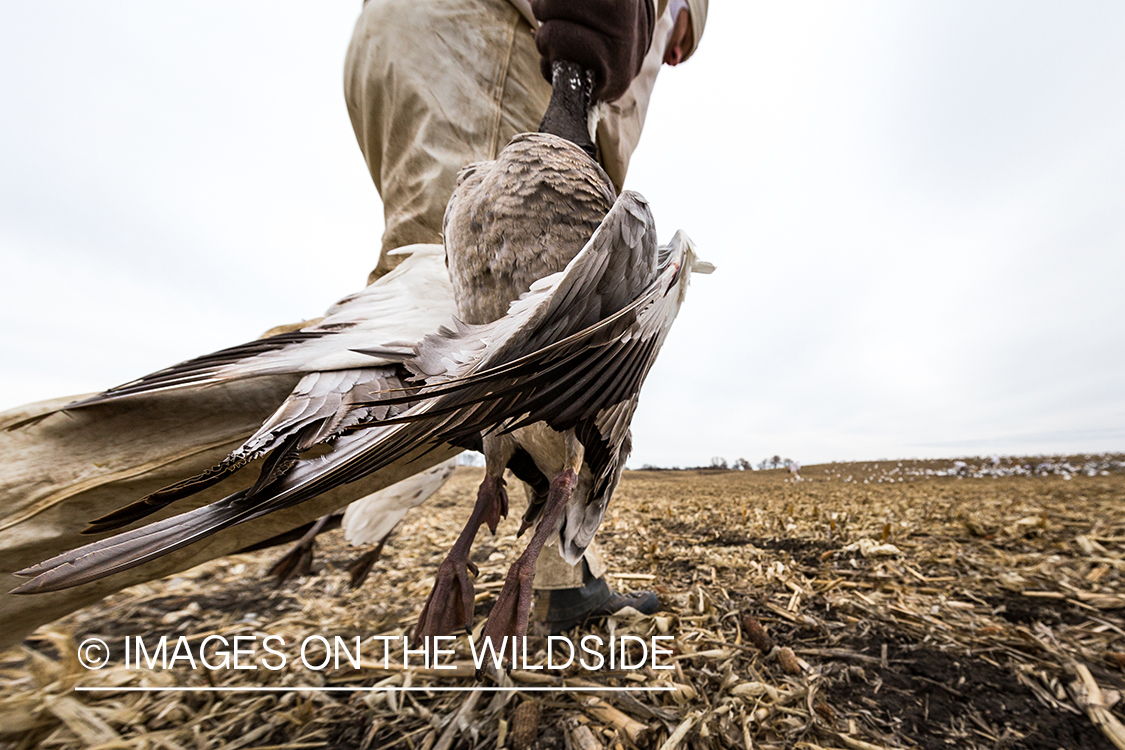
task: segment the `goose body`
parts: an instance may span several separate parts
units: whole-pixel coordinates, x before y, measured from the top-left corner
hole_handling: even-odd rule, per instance
[[[578,254],[610,210],[616,197],[611,181],[602,168],[579,147],[565,139],[546,133],[526,133],[515,136],[493,161],[472,164],[463,170],[447,207],[443,227],[448,268],[458,317],[467,324],[486,324],[504,316],[513,300],[527,292],[535,281],[562,270]]]
[[[427,382],[461,383],[473,373],[452,363],[470,361],[467,352],[505,326],[540,289],[552,283],[552,298],[540,316],[531,315],[515,337],[485,354],[474,367],[520,361],[579,336],[596,356],[569,373],[564,358],[545,372],[529,369],[527,379],[510,383],[522,396],[511,400],[512,413],[489,424],[473,421],[484,405],[473,405],[474,394],[457,409],[446,406],[428,412],[431,418],[440,411],[480,429],[487,470],[472,516],[441,568],[414,635],[442,635],[471,625],[473,592],[468,551],[480,525],[494,526],[508,509],[503,470],[516,451],[526,452],[550,485],[532,498],[520,529],[536,528],[526,550],[513,565],[484,632],[492,636],[525,634],[535,564],[543,546],[556,541],[565,560],[576,564],[596,532],[631,451],[630,425],[640,388],[683,298],[678,285],[694,262],[688,239],[678,234],[676,248],[666,248],[662,265],[652,214],[641,195],[627,191],[604,209],[613,191],[600,167],[577,145],[547,133],[517,136],[493,163],[468,167],[450,201],[445,220],[446,251],[459,315],[470,323],[444,341],[429,336],[406,366]],[[641,324],[642,312],[651,314],[673,289],[674,304]],[[448,423],[441,427],[456,436],[467,427]],[[662,274],[672,273],[662,288],[656,281]],[[541,409],[523,411],[532,402]],[[501,391],[499,378],[489,384]]]

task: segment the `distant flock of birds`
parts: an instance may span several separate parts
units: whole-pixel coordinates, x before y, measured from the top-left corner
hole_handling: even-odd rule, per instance
[[[882,483],[907,482],[930,477],[989,478],[1024,476],[1060,476],[1065,480],[1077,476],[1104,476],[1125,471],[1125,462],[1111,455],[1089,456],[1079,463],[1064,457],[1006,460],[994,455],[975,463],[957,459],[945,468],[935,468],[904,465],[900,462],[888,468],[875,464],[867,476],[857,476],[858,471],[844,475],[838,471],[833,477],[844,482]]]

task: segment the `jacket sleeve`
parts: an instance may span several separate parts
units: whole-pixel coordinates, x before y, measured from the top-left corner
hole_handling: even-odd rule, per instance
[[[667,43],[674,21],[667,9],[667,3],[662,0],[657,6],[660,13],[656,22],[651,45],[642,64],[641,70],[622,97],[608,104],[598,105],[604,108],[597,129],[597,141],[601,154],[602,164],[619,193],[623,187],[631,155],[639,142],[653,88],[662,64]],[[706,19],[708,0],[687,0],[692,21],[695,44],[688,56],[694,53],[702,34]]]

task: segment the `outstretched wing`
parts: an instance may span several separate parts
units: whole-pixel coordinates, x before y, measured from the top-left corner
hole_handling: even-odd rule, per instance
[[[9,592],[21,594],[53,591],[86,583],[135,567],[196,542],[233,525],[290,507],[363,475],[343,476],[332,469],[349,467],[357,455],[364,455],[382,428],[377,427],[369,431],[342,435],[333,443],[331,452],[321,456],[293,461],[284,473],[265,486],[259,482],[255,487],[235,493],[220,501],[89,544],[19,571],[15,575],[35,578]]]

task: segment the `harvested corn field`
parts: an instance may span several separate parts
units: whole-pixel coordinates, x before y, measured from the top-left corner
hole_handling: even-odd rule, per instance
[[[572,636],[667,636],[660,659],[636,668],[487,670],[478,684],[467,638],[461,637],[441,669],[403,664],[401,645],[364,651],[357,667],[347,659],[312,670],[292,657],[282,669],[192,668],[184,658],[170,665],[124,664],[125,639],[140,636],[149,647],[168,635],[168,654],[183,635],[189,652],[211,635],[250,637],[248,650],[272,634],[291,649],[314,635],[351,643],[356,636],[400,636],[411,629],[433,581],[433,574],[471,507],[482,470],[465,468],[398,528],[362,589],[348,590],[346,566],[361,552],[346,546],[338,532],[320,537],[312,574],[277,588],[261,576],[280,548],[210,562],[180,576],[126,590],[38,632],[0,662],[0,746],[7,748],[494,748],[928,748],[1125,748],[1120,695],[1125,688],[1125,467],[1122,455],[1067,458],[850,463],[806,467],[798,478],[785,471],[650,471],[626,473],[599,535],[617,588],[655,588],[664,608],[656,617],[620,617],[580,627]],[[515,538],[522,503],[516,492],[513,512],[493,537],[483,530],[475,548],[478,629],[523,541]],[[77,646],[96,636],[114,656],[102,670],[84,669]],[[527,666],[545,662],[545,638],[531,639]],[[466,691],[473,686],[522,690]],[[135,690],[189,687],[209,690]]]

